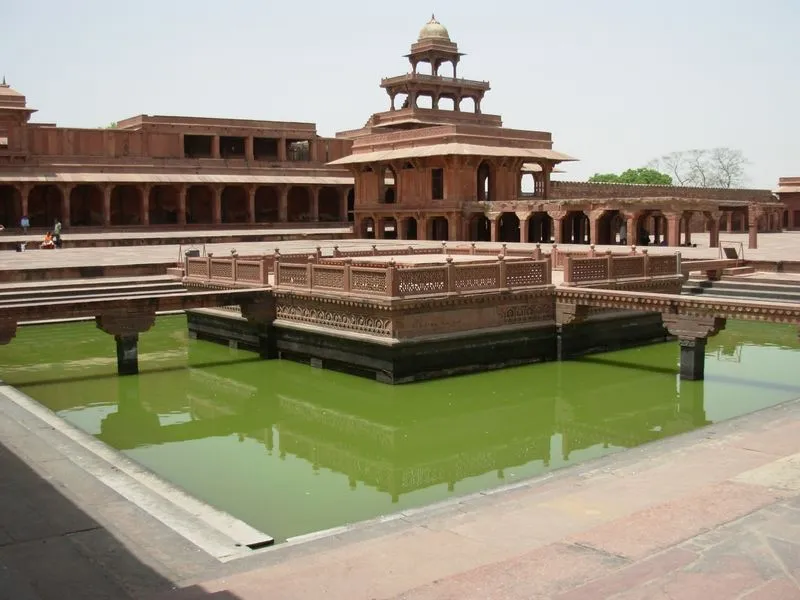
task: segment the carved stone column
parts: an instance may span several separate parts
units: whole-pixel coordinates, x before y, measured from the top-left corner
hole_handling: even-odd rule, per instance
[[[665,213],[665,217],[667,222],[667,246],[676,247],[680,245],[680,229],[681,213]]]
[[[553,240],[555,244],[561,244],[563,240],[563,220],[566,216],[568,212],[561,210],[556,210],[554,211],[547,211],[547,214],[552,218],[553,236]]]
[[[638,245],[638,239],[637,223],[640,213],[636,212],[621,212],[626,221],[626,239],[624,245]]]
[[[719,247],[719,238],[720,228],[719,226],[723,211],[709,211],[704,214],[707,220],[707,225],[709,232],[709,246],[713,248],[715,247]]]
[[[177,217],[177,221],[179,225],[186,225],[186,206],[187,186],[183,185],[178,185],[178,198]]]
[[[148,184],[144,184],[141,188],[140,211],[140,217],[141,215],[140,223],[145,226],[149,226],[150,222],[149,203],[149,198],[152,185]]]
[[[319,220],[319,200],[320,186],[311,186],[310,190],[311,216],[311,221],[316,224]]]
[[[611,240],[600,241],[600,230],[599,228],[601,219],[605,213],[605,209],[596,209],[588,212],[589,224],[589,243],[596,245],[611,243]]]
[[[499,221],[500,215],[497,213],[491,213],[487,215],[490,222],[490,242],[497,242],[499,237]]]
[[[103,331],[114,336],[116,344],[118,371],[118,375],[130,375],[138,373],[138,336],[152,327],[155,321],[155,313],[109,313],[96,316],[96,326]]]
[[[111,223],[111,199],[113,188],[113,184],[108,184],[103,186],[102,185],[103,197],[103,213],[102,217],[104,226],[109,226]]]
[[[519,217],[520,227],[520,243],[529,243],[529,222],[531,214],[530,212],[516,212],[518,219]]]
[[[289,187],[285,185],[280,188],[279,205],[279,221],[284,223],[288,221],[288,199]]]
[[[71,192],[75,186],[72,184],[65,184],[61,186],[62,198],[60,219],[63,226],[67,227],[71,225],[71,205],[70,200]]]
[[[762,213],[755,205],[751,205],[748,210],[749,225],[748,230],[749,237],[748,238],[748,249],[758,249],[758,221]]]
[[[257,189],[258,188],[254,185],[247,187],[248,197],[248,204],[247,215],[248,223],[255,223],[255,198]]]
[[[715,335],[725,327],[726,319],[712,316],[704,316],[698,317],[673,314],[662,314],[664,326],[670,334],[677,337],[680,345],[680,378],[687,380],[704,380],[705,350],[707,338]]]
[[[222,223],[222,209],[221,205],[222,195],[222,186],[215,185],[211,187],[212,197],[211,201],[212,203],[212,223],[216,225]]]

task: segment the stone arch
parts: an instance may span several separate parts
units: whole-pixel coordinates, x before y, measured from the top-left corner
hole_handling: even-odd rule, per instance
[[[448,241],[449,237],[449,222],[447,218],[443,216],[436,216],[428,219],[428,228],[426,239],[438,241]]]
[[[353,223],[354,219],[355,195],[354,188],[350,188],[347,193],[347,221]]]
[[[0,223],[5,227],[19,227],[22,214],[22,197],[20,192],[15,185],[0,185]]]
[[[520,196],[534,196],[536,191],[536,186],[535,177],[533,173],[529,172],[522,172],[520,179]]]
[[[598,245],[608,245],[617,244],[617,240],[627,239],[627,225],[624,217],[619,210],[613,209],[604,210],[597,220],[597,239],[591,242]],[[622,234],[624,227],[624,236]]]
[[[70,224],[73,226],[102,226],[104,222],[104,196],[103,192],[99,186],[91,184],[82,184],[76,186],[71,190],[70,197]]]
[[[439,96],[438,103],[438,109],[441,110],[451,111],[455,111],[456,107],[456,98],[451,95],[444,94]]]
[[[112,187],[110,199],[110,212],[109,221],[111,225],[120,226],[139,225],[142,221],[142,217],[141,213],[142,207],[142,192],[137,186],[129,184],[120,184]]]
[[[35,185],[30,191],[28,198],[28,210],[31,227],[50,227],[54,225],[55,221],[61,217],[63,195],[61,190],[58,186],[51,184]]]
[[[247,223],[249,210],[249,194],[245,187],[238,185],[232,185],[223,187],[221,195],[221,223]]]
[[[213,223],[213,208],[214,196],[211,188],[205,185],[192,185],[187,189],[186,196],[186,220],[188,224],[209,224]]]
[[[392,216],[388,216],[380,219],[380,228],[381,238],[386,239],[398,239],[399,237],[398,224],[396,219]]]
[[[292,222],[309,221],[311,218],[311,195],[309,189],[305,187],[295,186],[289,189],[287,200],[287,221]]]
[[[360,220],[359,237],[366,239],[374,239],[376,231],[375,230],[375,223],[372,217],[365,217]]]
[[[515,243],[520,242],[520,221],[518,216],[513,212],[503,212],[498,219],[498,241],[503,242]]]
[[[475,98],[469,96],[465,96],[460,99],[459,104],[459,110],[462,112],[476,113],[477,104]]]
[[[148,204],[149,222],[151,225],[174,224],[178,224],[179,203],[180,205],[179,191],[176,186],[170,185],[156,185],[151,188],[149,193]]]
[[[583,211],[569,211],[562,222],[562,243],[583,244],[592,243],[590,239],[589,224],[589,219]]]
[[[406,93],[397,93],[393,98],[392,105],[395,110],[403,109],[409,107],[409,95]]]
[[[327,186],[320,189],[318,199],[318,215],[319,221],[328,221],[337,222],[343,220],[340,213],[341,207],[340,196],[340,192],[336,187]]]
[[[416,218],[412,217],[406,217],[401,220],[400,224],[401,230],[403,234],[403,238],[407,240],[414,240],[418,239],[418,233],[417,229],[418,225]]]
[[[381,202],[387,204],[394,204],[397,200],[397,184],[398,180],[397,175],[394,169],[391,165],[386,165],[382,170],[382,176],[381,183],[383,191],[382,194]]]
[[[280,218],[280,195],[277,188],[270,186],[260,186],[256,189],[255,196],[255,221],[261,223],[269,223],[278,222]]]
[[[433,99],[431,94],[427,93],[418,93],[415,100],[416,108],[425,109],[429,109],[433,108]]]
[[[547,212],[543,211],[539,211],[531,214],[528,223],[528,241],[532,243],[549,243],[553,238],[553,220]]]
[[[491,201],[494,199],[495,177],[493,166],[488,161],[484,160],[478,166],[476,173],[476,192],[478,201]]]
[[[484,213],[478,213],[471,216],[469,223],[469,241],[491,241],[491,223]]]

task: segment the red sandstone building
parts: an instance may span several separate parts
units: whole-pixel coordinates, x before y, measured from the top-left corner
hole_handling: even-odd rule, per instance
[[[26,106],[26,98],[3,82],[0,86],[0,222],[7,227],[17,227],[22,215],[28,215],[32,227],[50,227],[58,216],[64,224],[78,227],[197,225],[256,223],[341,222],[347,220],[347,198],[352,203],[352,178],[342,168],[328,167],[326,163],[349,153],[350,142],[317,136],[315,124],[307,123],[139,115],[119,122],[113,129],[77,129],[28,122],[34,110]]]
[[[70,227],[171,226],[337,222],[354,221],[357,236],[450,240],[487,240],[571,243],[635,243],[644,231],[656,242],[690,243],[692,231],[707,229],[715,246],[719,231],[750,231],[753,247],[756,232],[780,229],[783,207],[768,190],[740,190],[557,182],[550,179],[559,163],[576,159],[553,149],[551,133],[504,128],[501,117],[483,112],[483,100],[490,83],[456,77],[462,54],[443,25],[433,18],[422,29],[408,56],[411,72],[380,81],[390,100],[389,110],[374,114],[363,128],[328,138],[317,135],[315,124],[305,123],[137,115],[107,129],[79,129],[29,122],[34,110],[27,106],[25,97],[4,83],[0,87],[0,223],[13,228],[26,213],[33,227],[49,227],[57,217]]]
[[[783,221],[783,228],[789,230],[800,230],[800,177],[783,177],[779,179],[779,186],[776,192],[784,206]]]

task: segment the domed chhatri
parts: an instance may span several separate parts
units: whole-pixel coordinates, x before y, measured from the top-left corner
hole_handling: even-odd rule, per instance
[[[420,31],[418,41],[437,39],[450,42],[449,34],[446,28],[436,20],[435,15],[431,15],[431,19]]]

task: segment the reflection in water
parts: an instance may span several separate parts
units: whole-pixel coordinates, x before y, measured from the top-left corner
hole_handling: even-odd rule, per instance
[[[677,378],[677,347],[666,344],[594,356],[572,362],[543,364],[397,387],[285,362],[252,360],[252,354],[186,339],[183,317],[161,318],[156,328],[141,339],[141,376],[116,378],[113,364],[96,359],[113,350],[105,335],[81,324],[22,329],[12,356],[7,347],[0,349],[0,368],[8,381],[94,435],[187,490],[280,539],[435,501],[454,493],[467,493],[697,428],[707,423],[799,396],[800,390],[787,365],[797,360],[797,341],[777,326],[729,323],[729,329],[708,342],[706,382],[680,382]],[[57,344],[42,357],[41,338],[48,335],[79,340],[68,358]],[[45,372],[30,367],[38,362],[49,364]]]

